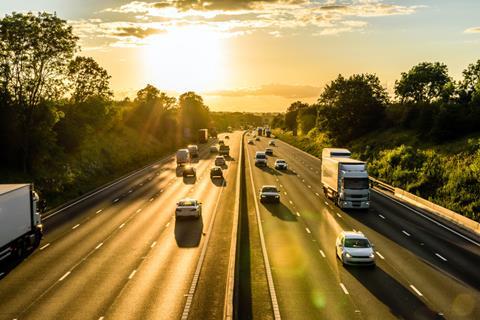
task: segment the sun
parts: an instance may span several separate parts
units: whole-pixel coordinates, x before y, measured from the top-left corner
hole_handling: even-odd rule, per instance
[[[176,29],[154,37],[149,38],[149,44],[144,47],[142,59],[143,59],[144,75],[147,81],[162,90],[170,90],[179,92],[192,91],[205,91],[212,90],[221,86],[224,81],[226,69],[224,66],[224,59],[222,39],[219,34],[200,27],[192,27],[186,28]]]

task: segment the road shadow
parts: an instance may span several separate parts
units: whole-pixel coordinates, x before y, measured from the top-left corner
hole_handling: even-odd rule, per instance
[[[200,157],[199,156],[191,158],[191,163],[198,163],[200,161]]]
[[[262,202],[263,206],[274,216],[282,220],[287,221],[292,221],[296,222],[297,218],[292,212],[289,208],[282,203],[274,203]]]
[[[189,248],[198,247],[203,233],[203,218],[201,215],[200,218],[180,219],[175,219],[175,227],[174,232],[177,245],[181,248]]]
[[[26,249],[24,255],[21,257],[13,256],[9,256],[0,261],[0,281],[4,278],[8,276],[9,273],[13,270],[25,260],[33,253],[36,248],[33,247],[31,248]]]
[[[176,175],[177,177],[181,177],[183,174],[183,166],[177,166],[175,172],[176,170]]]
[[[349,266],[345,269],[351,274],[367,289],[379,300],[383,302],[397,318],[404,319],[445,319],[439,313],[432,310],[409,289],[406,288],[382,269],[378,266],[374,268]]]
[[[226,187],[227,183],[227,182],[224,178],[218,179],[220,178],[215,178],[210,180],[212,181],[212,182],[215,186],[220,187]]]
[[[197,176],[184,176],[183,179],[184,184],[195,184],[197,178],[195,177]]]

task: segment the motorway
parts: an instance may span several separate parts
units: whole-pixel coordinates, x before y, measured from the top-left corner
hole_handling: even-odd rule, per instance
[[[227,271],[232,229],[232,221],[236,189],[237,160],[240,150],[241,132],[230,134],[231,156],[224,171],[225,183],[212,182],[208,172],[213,163],[214,155],[209,153],[208,146],[202,146],[199,161],[193,165],[197,168],[197,179],[183,179],[177,170],[173,155],[136,174],[45,220],[46,234],[38,249],[20,263],[3,263],[0,269],[0,319],[223,319]],[[174,214],[176,202],[183,197],[194,197],[203,203],[202,219],[175,221]]]
[[[245,144],[247,182],[255,193],[250,195],[249,201],[257,201],[258,215],[265,243],[265,254],[268,260],[267,271],[271,273],[270,288],[272,303],[276,318],[301,319],[480,319],[480,246],[422,217],[403,204],[399,203],[380,193],[372,191],[371,207],[368,212],[342,211],[323,196],[320,178],[321,161],[277,139],[273,157],[269,157],[269,168],[254,167],[254,151],[264,151],[270,139],[263,137],[254,145]],[[377,254],[377,268],[343,267],[335,254],[335,238],[341,230],[352,230],[361,231],[374,243]],[[262,204],[258,202],[258,191],[261,185],[275,184],[281,190],[281,204]],[[276,158],[284,158],[289,163],[289,170],[285,172],[274,170],[273,164]]]

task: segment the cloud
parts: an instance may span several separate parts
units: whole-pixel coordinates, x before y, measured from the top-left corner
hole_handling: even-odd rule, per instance
[[[468,34],[475,33],[480,33],[480,27],[471,27],[473,28],[469,28],[465,30],[464,29],[464,33],[470,33]]]
[[[296,99],[318,97],[321,91],[321,87],[306,85],[298,85],[276,84],[270,84],[255,88],[246,88],[234,90],[223,90],[208,92],[204,94],[212,96],[233,97],[260,96],[276,96],[291,99]]]
[[[154,28],[145,28],[134,26],[131,26],[127,27],[121,27],[117,28],[117,32],[115,34],[116,36],[123,37],[133,37],[142,39],[150,36],[160,34],[165,32],[165,30]]]

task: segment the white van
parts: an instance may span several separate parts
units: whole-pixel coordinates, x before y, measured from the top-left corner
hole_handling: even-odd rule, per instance
[[[190,153],[188,149],[179,149],[176,154],[176,156],[177,166],[181,166],[184,165],[189,164],[191,159],[190,157]]]
[[[255,165],[258,166],[267,166],[267,156],[265,152],[257,151],[255,155]]]

